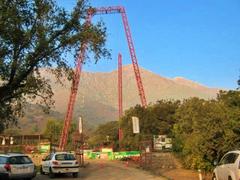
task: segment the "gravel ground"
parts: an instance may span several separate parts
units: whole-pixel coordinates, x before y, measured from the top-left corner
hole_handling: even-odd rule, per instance
[[[78,178],[74,178],[70,175],[60,175],[54,178],[56,180],[66,180],[64,179],[71,180],[81,179],[92,180],[122,180],[120,179],[129,180],[166,180],[165,178],[157,176],[152,175],[149,173],[140,169],[139,169],[132,167],[127,166],[125,162],[114,161],[96,160],[90,160],[86,161],[89,163],[85,168],[81,168],[79,173],[79,177]],[[34,179],[35,180],[46,180],[51,179],[46,175],[42,175],[38,174]]]

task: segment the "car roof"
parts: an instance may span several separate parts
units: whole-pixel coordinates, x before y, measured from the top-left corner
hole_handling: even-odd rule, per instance
[[[56,153],[52,153],[55,154],[74,154],[70,152],[54,152]]]
[[[7,157],[20,156],[27,156],[27,155],[20,153],[8,153],[4,154],[0,154],[0,156]]]
[[[225,154],[234,153],[240,154],[240,150],[232,150],[234,151],[230,151]]]

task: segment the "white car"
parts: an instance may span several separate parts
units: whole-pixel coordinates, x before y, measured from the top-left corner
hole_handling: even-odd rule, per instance
[[[231,151],[225,154],[219,162],[220,163],[215,163],[216,167],[214,170],[213,175],[213,180],[239,180],[240,178],[240,151],[238,150],[236,151]]]
[[[40,172],[42,173],[40,174],[49,174],[50,178],[52,178],[56,175],[54,174],[65,174],[70,173],[74,176],[72,177],[78,177],[79,170],[79,166],[78,162],[75,157],[72,153],[64,152],[55,152],[57,153],[52,153],[47,156],[42,160]]]
[[[12,179],[19,179],[21,178],[30,180],[36,176],[36,169],[34,164],[30,158],[26,155],[17,153],[10,153],[8,154],[0,154],[0,179],[5,179],[3,180]]]

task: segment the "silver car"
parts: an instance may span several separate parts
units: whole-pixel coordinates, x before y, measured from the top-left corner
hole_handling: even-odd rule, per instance
[[[27,155],[14,153],[10,153],[8,154],[0,154],[0,179],[18,179],[18,178],[22,179],[22,178],[31,180],[33,178],[36,176],[36,169],[34,164],[30,158]]]
[[[211,179],[216,180],[239,180],[240,178],[240,151],[238,150],[234,151],[231,151],[225,154],[222,158],[219,163],[215,162],[216,168],[214,169],[213,178]]]
[[[41,168],[40,170],[41,174],[49,174],[50,178],[52,178],[56,175],[54,174],[66,174],[68,173],[73,175],[73,177],[78,177],[79,170],[79,166],[78,162],[75,157],[72,153],[64,152],[57,152],[55,153],[50,154],[47,156],[42,161]]]

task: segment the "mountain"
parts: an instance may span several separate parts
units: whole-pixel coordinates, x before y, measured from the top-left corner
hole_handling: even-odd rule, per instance
[[[83,72],[81,75],[77,98],[74,110],[74,119],[77,119],[80,115],[90,125],[94,127],[101,123],[114,120],[117,120],[118,106],[118,92],[117,88],[118,86],[117,81],[118,73],[116,70],[111,72]],[[206,99],[210,99],[215,98],[219,89],[213,88],[209,88],[193,81],[178,77],[172,79],[163,77],[142,68],[140,70],[146,96],[148,103],[163,99],[183,99],[191,97],[198,97]],[[65,77],[63,80],[63,85],[57,84],[54,76],[48,73],[47,69],[42,69],[42,75],[49,79],[52,85],[53,91],[54,91],[55,107],[53,111],[59,113],[57,118],[64,119],[70,94],[71,82],[67,81]],[[140,103],[135,77],[132,65],[127,65],[123,67],[123,107],[125,110]]]
[[[196,96],[201,98],[208,99],[215,98],[218,91],[218,89],[213,88],[209,88],[192,81],[182,78],[177,77],[172,79],[162,77],[149,71],[145,70],[141,68],[141,74],[145,91],[146,97],[149,102],[154,102],[160,99],[182,99]],[[98,73],[84,72],[82,73],[80,82],[79,87],[77,99],[77,104],[83,107],[90,101],[91,103],[96,102],[112,107],[117,109],[118,105],[117,82],[117,70],[112,72],[103,73],[96,72]],[[123,105],[125,109],[140,103],[140,99],[138,93],[135,77],[133,69],[131,65],[123,66]],[[54,99],[56,100],[56,110],[61,112],[65,112],[69,94],[70,94],[70,82],[66,82],[64,86],[57,84],[53,84],[53,89],[55,93]],[[53,82],[53,79],[50,80]]]

